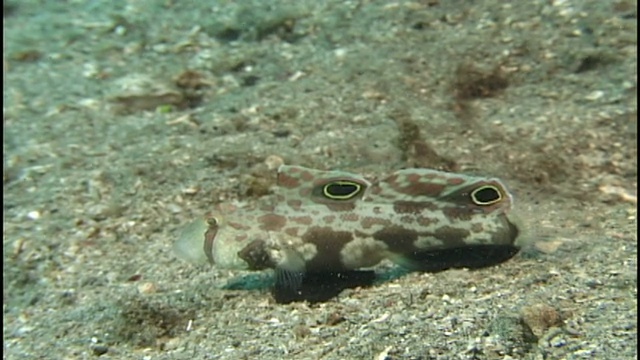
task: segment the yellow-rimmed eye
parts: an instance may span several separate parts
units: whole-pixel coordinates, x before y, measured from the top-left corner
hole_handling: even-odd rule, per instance
[[[498,188],[492,185],[484,185],[474,190],[470,195],[472,200],[474,204],[482,206],[492,205],[502,200],[502,194]]]
[[[362,185],[356,182],[344,180],[337,180],[339,181],[334,181],[323,186],[322,191],[323,194],[326,198],[334,200],[347,200],[351,199],[359,194],[363,190]]]

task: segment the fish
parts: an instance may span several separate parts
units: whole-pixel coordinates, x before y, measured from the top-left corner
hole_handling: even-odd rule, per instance
[[[229,204],[219,204],[206,216],[188,225],[173,246],[178,257],[196,263],[211,263],[220,268],[257,271],[275,269],[276,286],[294,290],[300,287],[308,273],[332,273],[374,267],[386,259],[408,270],[434,272],[454,268],[480,268],[501,264],[514,256],[521,250],[517,240],[521,227],[509,216],[514,202],[512,195],[499,179],[421,168],[409,168],[398,170],[384,177],[369,179],[359,174],[337,170],[321,170],[292,165],[281,165],[278,169],[275,189],[267,201],[242,207]]]

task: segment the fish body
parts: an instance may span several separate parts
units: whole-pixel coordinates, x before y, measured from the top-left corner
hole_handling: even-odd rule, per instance
[[[283,165],[278,170],[276,189],[270,204],[241,208],[221,204],[208,217],[190,224],[174,247],[181,257],[196,261],[206,260],[222,268],[253,270],[274,269],[294,284],[307,272],[336,272],[371,267],[386,259],[411,269],[431,271],[455,267],[483,267],[503,262],[517,253],[518,227],[507,217],[512,205],[512,196],[499,179],[479,177],[419,168],[399,170],[384,178],[371,181],[358,174],[341,171],[324,171],[296,166]]]

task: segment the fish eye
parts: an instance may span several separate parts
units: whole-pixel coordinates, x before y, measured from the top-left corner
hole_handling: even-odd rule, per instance
[[[322,187],[322,193],[326,198],[334,200],[348,200],[358,195],[363,189],[362,185],[356,182],[344,180],[339,180],[328,183]]]
[[[492,205],[502,200],[502,195],[498,188],[492,185],[484,185],[474,190],[470,195],[472,200],[474,204],[482,206]]]
[[[219,226],[219,222],[217,218],[213,217],[210,217],[206,219],[206,221],[210,229],[213,228],[217,230],[217,229]]]

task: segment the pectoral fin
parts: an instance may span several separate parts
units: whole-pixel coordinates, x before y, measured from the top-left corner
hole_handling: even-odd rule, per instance
[[[275,283],[276,291],[281,290],[289,292],[299,292],[302,284],[306,267],[305,261],[298,253],[291,249],[283,249],[281,254],[283,255],[280,261],[276,264],[275,269],[276,285]]]
[[[304,271],[291,270],[280,268],[275,268],[275,291],[279,293],[290,293],[293,295],[300,294],[304,278]]]

